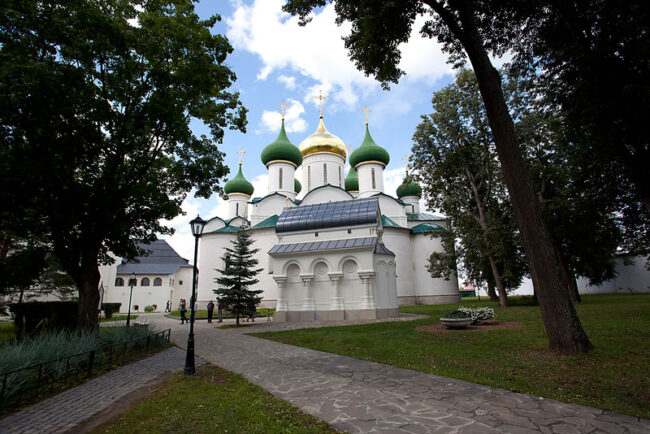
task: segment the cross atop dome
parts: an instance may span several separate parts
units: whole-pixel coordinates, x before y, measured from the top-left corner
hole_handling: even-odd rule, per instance
[[[365,106],[360,110],[363,112],[364,112],[365,118],[365,124],[368,125],[368,113],[369,113],[372,111],[368,109],[367,105],[363,105]]]
[[[406,175],[408,176],[409,166],[409,159],[408,155],[405,155],[402,159],[402,160],[405,164]]]
[[[280,105],[278,105],[278,108],[281,108],[282,119],[284,122],[285,118],[285,113],[288,106],[286,105],[284,100],[283,99]]]
[[[243,159],[243,155],[246,153],[243,149],[243,147],[239,147],[241,148],[236,152],[238,153],[240,157],[239,158],[239,164],[241,167]]]
[[[311,98],[318,99],[319,99],[319,107],[320,119],[324,118],[323,117],[323,101],[328,99],[328,97],[322,95],[322,90],[319,90],[319,94],[318,96],[314,96]]]

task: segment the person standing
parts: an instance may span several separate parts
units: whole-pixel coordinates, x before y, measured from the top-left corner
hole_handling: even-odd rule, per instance
[[[180,303],[180,307],[181,323],[182,324],[189,322],[186,316],[187,309],[186,307],[186,303],[184,299],[181,299]]]
[[[215,306],[213,301],[211,300],[207,305],[207,311],[208,319],[208,323],[212,323],[212,320],[214,309]]]
[[[171,312],[171,310],[170,301],[168,300],[166,304],[165,312]]]
[[[218,322],[221,323],[223,322],[223,308],[220,300],[218,299],[217,298],[218,314]]]

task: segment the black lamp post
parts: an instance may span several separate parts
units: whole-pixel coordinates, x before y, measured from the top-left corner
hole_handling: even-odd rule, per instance
[[[194,235],[195,239],[194,260],[192,286],[192,295],[190,301],[191,314],[190,317],[190,329],[188,339],[185,366],[184,373],[187,375],[195,375],[194,336],[193,330],[195,315],[195,307],[197,267],[198,241],[201,235],[206,222],[198,216],[190,222],[192,234]]]
[[[130,313],[131,309],[132,293],[133,287],[136,281],[136,276],[134,272],[132,272],[129,282],[130,286],[130,293],[128,309],[126,327],[130,326]]]

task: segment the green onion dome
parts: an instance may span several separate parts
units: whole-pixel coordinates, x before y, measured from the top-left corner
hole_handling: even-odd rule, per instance
[[[295,165],[296,167],[301,165],[303,157],[301,151],[289,141],[284,126],[284,121],[283,119],[279,135],[274,142],[265,147],[261,154],[261,160],[266,167],[271,161],[286,161]]]
[[[224,189],[226,194],[236,193],[245,194],[249,196],[253,195],[254,188],[252,184],[243,177],[242,171],[242,167],[240,163],[238,172],[235,177],[234,177],[225,184]]]
[[[350,155],[349,160],[352,168],[356,168],[359,164],[366,162],[377,162],[384,165],[384,167],[390,162],[390,156],[386,150],[375,143],[369,132],[368,126],[366,123],[366,132],[365,137],[360,147],[354,150]]]
[[[300,193],[300,192],[302,189],[301,183],[297,180],[299,179],[294,178],[294,190],[296,194]]]
[[[358,175],[355,169],[351,167],[344,181],[345,185],[345,190],[349,192],[359,192],[359,184]]]
[[[410,196],[414,196],[421,197],[422,193],[422,189],[420,185],[414,181],[407,175],[404,179],[403,183],[397,188],[396,193],[399,198]]]

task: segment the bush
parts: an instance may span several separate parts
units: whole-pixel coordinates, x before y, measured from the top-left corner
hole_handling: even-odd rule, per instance
[[[149,305],[147,306],[145,306],[144,311],[148,313],[154,312],[155,308],[153,306]]]
[[[78,301],[70,302],[56,301],[54,302],[41,302],[19,303],[11,304],[10,308],[15,318],[16,335],[19,340],[24,339],[27,335],[32,336],[44,330],[72,329],[76,329],[78,321]]]
[[[113,317],[113,313],[119,312],[120,306],[121,308],[121,303],[102,303],[102,310],[104,313],[105,318],[109,319]]]
[[[467,316],[472,318],[472,323],[477,324],[483,321],[495,318],[495,312],[493,308],[487,307],[461,307],[457,310],[467,315]]]

